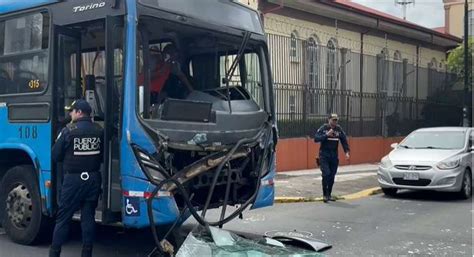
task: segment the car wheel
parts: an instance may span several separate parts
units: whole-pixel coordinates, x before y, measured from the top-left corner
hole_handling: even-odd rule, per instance
[[[388,196],[396,196],[398,189],[396,188],[382,188],[383,193]]]
[[[50,221],[48,217],[44,216],[41,211],[41,205],[40,194],[37,180],[32,167],[27,165],[12,167],[5,175],[0,186],[0,209],[4,210],[3,214],[2,225],[6,233],[12,241],[20,244],[29,245],[36,243],[41,239],[45,239],[45,235],[49,230]]]
[[[464,173],[461,188],[459,194],[462,199],[468,199],[471,197],[472,193],[472,186],[471,171],[467,169]]]

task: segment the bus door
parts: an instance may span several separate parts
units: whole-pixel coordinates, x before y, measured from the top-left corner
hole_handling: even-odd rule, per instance
[[[105,210],[102,215],[103,223],[111,223],[121,220],[121,198],[122,191],[120,179],[120,138],[122,109],[121,111],[123,90],[123,49],[124,42],[123,31],[123,16],[107,16],[105,23],[105,39],[106,43],[105,50],[105,57],[106,71],[105,75],[106,93],[105,124],[104,128],[106,149],[104,153],[105,158],[104,161],[105,171],[103,185],[103,204],[102,209]]]
[[[79,29],[75,31],[61,27],[56,27],[57,47],[56,92],[57,132],[68,122],[68,116],[63,107],[68,105],[74,100],[80,98],[86,99],[92,105],[94,121],[100,124],[104,129],[104,158],[101,172],[103,176],[102,187],[103,194],[100,199],[96,217],[104,223],[112,223],[120,220],[121,214],[121,198],[119,150],[119,137],[121,112],[120,108],[122,85],[122,64],[123,38],[119,35],[123,35],[123,20],[119,17],[108,17],[103,20],[92,21],[88,23],[76,24],[70,26]],[[56,172],[56,185],[60,182],[60,172]]]
[[[54,74],[53,106],[53,138],[56,138],[61,130],[70,120],[69,114],[65,110],[65,106],[69,106],[75,99],[82,97],[81,77],[81,73],[80,69],[81,65],[81,35],[79,31],[73,30],[64,27],[54,26],[54,58],[53,70]],[[52,199],[53,209],[57,209],[57,203],[59,199],[59,192],[63,176],[62,163],[52,164],[52,176],[53,186]]]

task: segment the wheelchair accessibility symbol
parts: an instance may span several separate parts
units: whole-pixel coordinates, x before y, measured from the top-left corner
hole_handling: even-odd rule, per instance
[[[139,199],[137,198],[125,198],[125,203],[126,201],[125,208],[125,212],[127,216],[139,216],[140,214],[139,203]]]

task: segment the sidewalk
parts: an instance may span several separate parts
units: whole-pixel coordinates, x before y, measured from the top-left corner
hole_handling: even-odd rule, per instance
[[[321,185],[322,181],[321,173],[320,169],[305,170],[284,172],[278,172],[275,180],[276,202],[290,202],[313,201],[317,201],[322,199],[322,189]],[[343,198],[347,199],[356,198],[380,192],[378,187],[377,176],[377,172],[378,164],[362,164],[360,165],[355,165],[339,166],[336,177],[332,195],[338,198]]]

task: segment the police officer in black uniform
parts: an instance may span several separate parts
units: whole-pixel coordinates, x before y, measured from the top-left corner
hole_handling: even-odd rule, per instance
[[[60,133],[52,150],[52,157],[54,162],[62,162],[63,166],[64,177],[58,207],[59,205],[49,256],[52,257],[60,256],[61,247],[66,240],[68,235],[70,222],[74,213],[80,209],[83,247],[82,252],[82,257],[88,257],[92,255],[92,249],[95,233],[95,212],[101,190],[101,181],[100,166],[102,161],[103,151],[103,130],[99,125],[92,122],[90,115],[92,111],[91,106],[84,100],[77,100],[69,107],[70,115],[72,120]]]
[[[338,114],[331,114],[328,118],[328,123],[321,126],[317,131],[314,140],[321,143],[319,154],[319,161],[322,173],[323,200],[326,204],[329,201],[335,201],[336,199],[331,196],[333,185],[339,162],[338,155],[338,146],[340,141],[342,145],[345,153],[346,159],[350,158],[350,151],[346,136],[343,130],[338,124]]]

